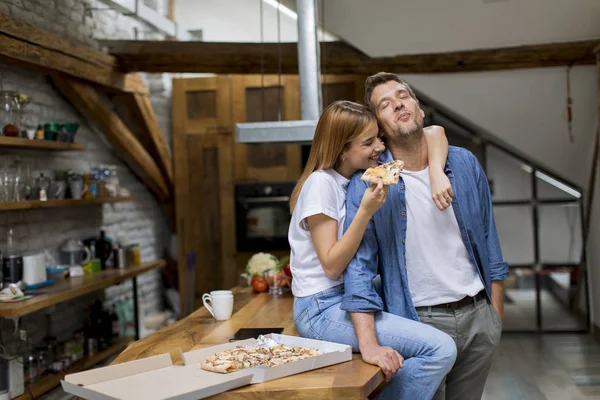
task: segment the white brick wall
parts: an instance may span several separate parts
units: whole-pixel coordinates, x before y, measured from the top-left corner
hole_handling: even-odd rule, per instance
[[[85,171],[100,164],[117,164],[121,184],[128,189],[135,198],[135,202],[41,210],[0,212],[0,250],[5,249],[6,231],[12,226],[16,231],[24,252],[50,249],[56,256],[58,246],[68,238],[84,238],[97,235],[102,228],[112,238],[120,231],[126,232],[131,240],[140,243],[143,261],[162,257],[164,249],[169,243],[169,232],[163,213],[154,197],[121,160],[100,134],[83,119],[53,87],[42,74],[0,64],[0,77],[4,90],[15,90],[30,95],[33,99],[27,110],[33,124],[77,122],[81,125],[75,141],[86,146],[86,153],[76,152],[54,153],[50,152],[15,150],[0,150],[0,167],[7,166],[18,156],[30,165],[34,176],[49,175],[52,170],[65,169]],[[77,42],[99,49],[97,39],[119,38],[130,39],[134,37],[134,27],[138,28],[143,38],[153,36],[141,24],[114,11],[101,11],[92,9],[106,9],[105,5],[94,0],[0,0],[0,12],[61,35]],[[84,310],[97,297],[110,304],[115,297],[124,295],[131,297],[132,283],[128,282],[26,316],[21,319],[22,325],[37,343],[48,333],[62,340],[68,339],[74,330],[83,327],[86,315]],[[144,78],[152,94],[152,102],[160,124],[170,144],[171,139],[170,94],[169,76],[149,73]],[[162,285],[159,271],[153,271],[138,277],[140,316],[162,309]],[[12,334],[13,325],[8,319],[2,322],[3,339],[9,346],[15,343]]]

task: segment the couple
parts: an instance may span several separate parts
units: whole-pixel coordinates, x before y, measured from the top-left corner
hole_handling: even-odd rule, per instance
[[[465,149],[449,147],[442,127],[423,128],[424,113],[409,85],[392,73],[377,73],[366,80],[365,106],[346,101],[335,102],[325,109],[318,123],[307,165],[291,197],[292,218],[289,231],[293,285],[295,326],[301,336],[351,345],[365,362],[380,366],[388,381],[378,397],[384,399],[480,399],[501,334],[503,309],[503,280],[508,276],[508,266],[503,260],[496,231],[487,179],[476,158]],[[396,159],[406,162],[399,183],[391,186],[369,185],[359,179],[363,170]]]

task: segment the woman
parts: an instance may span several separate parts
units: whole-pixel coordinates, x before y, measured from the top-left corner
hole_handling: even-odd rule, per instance
[[[357,250],[371,216],[384,204],[388,188],[379,183],[366,189],[357,215],[344,234],[346,187],[352,175],[359,170],[377,166],[379,157],[384,150],[375,116],[365,107],[349,101],[337,101],[325,109],[318,123],[306,167],[292,194],[290,204],[292,215],[289,232],[294,300],[294,318],[297,331],[304,337],[347,344],[358,353],[358,344],[350,317],[340,306],[343,293],[343,272]],[[441,381],[453,365],[456,355],[456,348],[452,339],[444,333],[427,325],[387,313],[383,313],[382,318],[376,320],[376,329],[380,346],[389,346],[396,359],[376,361],[391,382],[381,392],[381,398],[423,399],[432,398]],[[424,128],[428,145],[433,196],[439,203],[438,208],[448,207],[447,195],[452,195],[449,181],[443,171],[448,149],[447,140],[441,127]]]

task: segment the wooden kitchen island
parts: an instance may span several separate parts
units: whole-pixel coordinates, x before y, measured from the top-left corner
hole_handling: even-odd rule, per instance
[[[249,288],[235,288],[234,314],[229,321],[217,322],[203,306],[184,319],[132,344],[118,356],[112,364],[116,364],[170,352],[174,363],[181,365],[180,350],[184,352],[212,345],[227,343],[229,338],[240,328],[249,327],[284,327],[283,334],[297,335],[293,322],[293,314],[292,310],[293,298],[289,292],[278,298],[273,298],[266,293],[253,294]],[[312,399],[365,399],[383,382],[384,377],[379,368],[365,363],[361,360],[360,355],[355,354],[352,361],[264,383],[247,386],[211,397],[211,399],[279,399],[283,400]]]

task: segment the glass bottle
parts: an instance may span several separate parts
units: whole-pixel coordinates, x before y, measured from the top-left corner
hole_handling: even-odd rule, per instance
[[[13,201],[17,202],[24,201],[26,197],[27,182],[27,178],[26,174],[27,170],[27,166],[21,159],[17,158],[9,167],[9,174],[11,175],[13,184],[12,197],[9,201]]]
[[[35,138],[38,140],[44,140],[44,133],[43,129],[41,125],[38,125],[35,135]]]
[[[38,360],[34,352],[31,339],[28,339],[28,351],[26,359],[25,370],[25,380],[27,384],[33,383],[33,382],[37,381],[38,375]]]
[[[12,227],[8,229],[6,239],[6,257],[16,256],[20,256],[21,250],[19,241],[16,237],[16,233]]]
[[[47,201],[48,199],[47,194],[50,183],[50,178],[46,177],[45,178],[43,173],[41,173],[39,178],[38,179],[38,183],[40,191],[39,192],[39,197],[40,201]]]
[[[1,133],[3,136],[14,137],[19,137],[19,128],[20,106],[17,99],[18,95],[14,92],[2,91],[4,92],[0,92],[0,119]]]
[[[27,137],[25,129],[32,126],[31,121],[27,119],[28,124],[25,124],[25,108],[29,105],[31,101],[31,97],[22,93],[18,93],[20,94],[16,94],[16,100],[19,106],[18,113],[17,122],[18,126],[21,131],[22,137]]]

